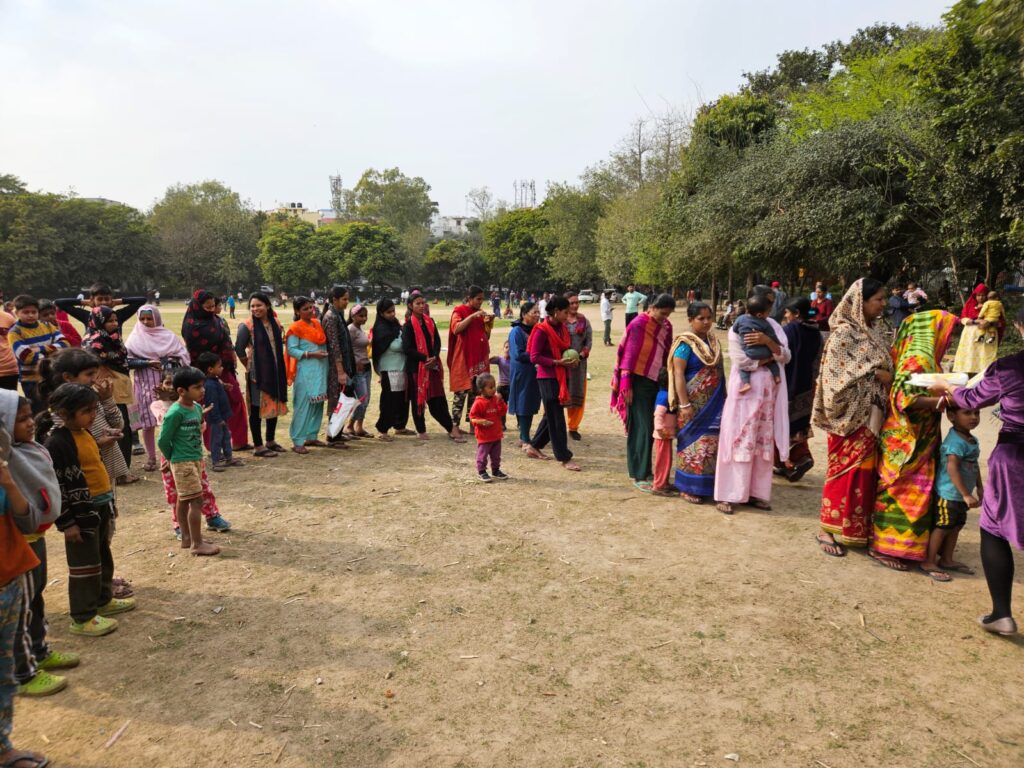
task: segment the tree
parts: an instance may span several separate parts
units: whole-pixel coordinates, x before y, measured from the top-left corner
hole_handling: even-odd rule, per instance
[[[317,231],[313,224],[290,216],[287,220],[270,223],[259,242],[259,253],[257,263],[265,279],[280,289],[302,291],[325,284],[330,262],[325,261],[311,244]]]
[[[423,261],[424,279],[431,284],[439,286],[455,285],[455,275],[470,248],[469,244],[462,240],[447,238],[439,241],[427,251]]]
[[[549,265],[551,278],[558,283],[569,286],[582,287],[593,284],[598,276],[596,257],[596,237],[598,221],[603,209],[602,201],[596,193],[583,191],[567,184],[552,184],[548,188],[542,211],[547,224],[541,239],[550,249]]]
[[[482,225],[483,241],[483,258],[492,274],[504,285],[512,287],[539,287],[545,285],[548,279],[548,264],[550,256],[550,247],[544,242],[545,219],[540,208],[524,208],[507,211]]]
[[[379,171],[371,168],[364,173],[352,191],[351,203],[347,208],[357,217],[383,221],[400,232],[427,228],[436,208],[429,195],[430,187],[421,177],[408,177],[396,167]]]
[[[466,197],[475,217],[481,222],[488,221],[495,214],[494,198],[488,187],[473,188],[467,193]]]
[[[339,226],[342,250],[345,255],[337,267],[351,274],[351,269],[354,265],[361,276],[373,285],[392,284],[403,275],[403,257],[401,244],[398,233],[391,227],[386,225],[361,222],[352,222]]]
[[[17,176],[10,174],[0,174],[0,195],[24,194],[28,191],[24,184]]]

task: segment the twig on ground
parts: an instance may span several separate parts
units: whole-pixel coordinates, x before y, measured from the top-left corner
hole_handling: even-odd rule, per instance
[[[233,726],[237,728],[237,724],[233,719],[229,718],[228,717],[228,722],[230,722]]]
[[[815,763],[823,768],[830,768],[832,767],[823,762],[819,760],[815,760]]]
[[[248,720],[248,724],[258,729],[262,730],[263,726],[250,720],[249,722]]]
[[[452,561],[454,562],[447,563],[441,566],[444,568],[460,564],[461,561]]]
[[[303,591],[299,591],[301,592],[291,594],[285,597],[286,600],[290,598],[296,597],[307,594],[309,590],[305,590]]]
[[[280,748],[274,760],[274,764],[278,763],[284,751],[288,744],[288,740],[286,738]]]
[[[111,736],[104,746],[104,749],[109,749],[124,733],[132,721],[130,718]]]
[[[479,655],[462,655],[458,658],[465,660],[466,659],[475,659],[480,658]]]
[[[129,552],[124,555],[123,556],[123,557],[127,557],[137,553],[145,551],[147,549],[144,547],[142,548],[136,549]]]
[[[594,576],[589,576],[584,578],[577,581],[577,583],[583,583],[594,579],[598,577]]]
[[[671,639],[669,640],[653,646],[649,646],[648,650],[654,650],[666,646],[675,642],[675,639]]]
[[[362,561],[367,559],[369,557],[367,556],[363,556],[361,557],[360,557],[348,560],[347,563],[353,563]]]
[[[974,760],[964,753],[962,751],[954,749],[955,753],[967,760],[974,765],[981,768],[981,764]]]

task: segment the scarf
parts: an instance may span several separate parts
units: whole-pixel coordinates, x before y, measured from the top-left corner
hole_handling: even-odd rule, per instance
[[[382,306],[387,301],[385,311],[394,305],[388,300],[382,300],[377,306],[375,321],[370,334],[371,357],[374,365],[378,370],[381,357],[391,344],[401,333],[402,326],[397,318],[387,319],[383,317]]]
[[[667,320],[660,324],[647,313],[639,314],[629,325],[616,351],[616,363],[612,374],[610,408],[618,413],[624,425],[627,421],[628,409],[624,395],[632,386],[632,377],[638,375],[656,381],[661,368],[665,365],[665,356],[672,333],[671,323]],[[630,372],[629,376],[622,375],[624,370]]]
[[[862,279],[856,281],[847,291],[830,317],[831,333],[826,342],[821,361],[821,372],[815,393],[812,423],[830,433],[846,437],[870,423],[872,406],[884,408],[886,400],[886,388],[875,378],[874,371],[880,369],[892,372],[893,366],[889,346],[880,330],[866,321],[863,312]]]
[[[297,320],[290,325],[286,334],[286,338],[295,336],[318,346],[326,346],[326,336],[320,321],[313,317],[310,321]],[[293,384],[297,372],[298,360],[290,355],[285,356],[287,379],[288,384]]]
[[[61,512],[61,491],[49,453],[38,443],[32,441],[21,443],[12,443],[12,449],[8,461],[11,476],[32,507],[41,511],[37,533],[41,533],[51,526]],[[19,405],[19,397],[15,391],[0,390],[0,420],[4,429],[13,435],[13,430]]]
[[[230,337],[225,326],[215,314],[204,310],[202,306],[206,301],[217,298],[211,292],[204,290],[196,290],[187,308],[182,327],[181,334],[193,364],[202,352],[212,352],[219,355],[224,364],[225,369],[231,371],[235,369],[234,356]]]
[[[146,304],[139,309],[137,317],[145,312],[152,313],[155,324],[152,328],[146,326],[138,319],[132,331],[127,338],[125,344],[127,352],[134,358],[150,360],[161,360],[170,359],[177,360],[179,364],[184,364],[189,358],[188,352],[180,338],[163,324],[161,313],[157,307]]]
[[[988,289],[985,283],[979,283],[966,301],[960,315],[961,319],[967,319],[976,320],[979,314],[980,306],[984,301],[988,293]]]
[[[571,338],[565,324],[560,325],[557,329],[551,324],[551,320],[548,318],[534,326],[534,331],[530,336],[527,346],[532,358],[534,350],[539,346],[541,337],[546,338],[550,351],[550,356],[555,360],[561,359],[563,352],[571,346]],[[559,388],[559,402],[563,405],[567,404],[570,398],[567,381],[567,370],[564,366],[556,365],[554,369]]]
[[[249,329],[250,343],[248,350],[248,368],[258,390],[279,403],[287,403],[287,389],[286,366],[281,326],[272,313],[270,319],[272,341],[263,322],[255,323],[251,317],[243,323]]]
[[[104,326],[112,317],[116,318],[114,310],[106,306],[96,306],[91,309],[86,331],[83,347],[97,356],[104,365],[117,372],[126,375],[128,374],[127,360],[128,354],[118,329],[111,333],[104,330]]]
[[[409,321],[412,326],[417,352],[426,357],[432,357],[432,346],[436,333],[436,327],[434,321],[426,314],[418,318],[415,313],[410,316]],[[423,413],[428,396],[430,386],[429,373],[424,359],[418,362],[416,384],[416,405],[419,413]]]
[[[674,340],[669,355],[669,361],[673,359],[677,348],[683,343],[687,344],[702,363],[706,366],[714,367],[718,365],[721,359],[722,352],[720,343],[713,333],[709,332],[706,342],[695,333],[690,330],[679,334]],[[668,380],[668,393],[669,411],[675,411],[679,405],[678,393],[675,388],[675,378],[670,369]]]
[[[465,366],[471,380],[478,374],[486,372],[489,368],[489,347],[487,326],[481,318],[477,317],[472,320],[467,328],[461,334],[456,334],[454,330],[457,325],[478,311],[467,305],[463,304],[458,306],[453,310],[449,330],[447,359],[448,367],[452,368],[457,348],[461,349]]]

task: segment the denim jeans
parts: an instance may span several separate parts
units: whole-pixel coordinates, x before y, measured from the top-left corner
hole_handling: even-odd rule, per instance
[[[351,421],[363,421],[366,413],[369,401],[370,385],[372,372],[368,367],[365,371],[356,373],[352,378],[352,384],[354,392],[354,396],[362,401],[354,410],[351,417]]]
[[[211,457],[213,464],[219,464],[222,460],[229,461],[232,459],[232,451],[230,430],[226,421],[217,423],[208,423],[210,430],[210,445]]]

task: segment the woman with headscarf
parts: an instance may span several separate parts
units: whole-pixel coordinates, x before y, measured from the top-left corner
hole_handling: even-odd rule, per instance
[[[235,450],[248,450],[248,434],[244,403],[236,373],[237,360],[227,324],[218,316],[218,298],[207,290],[196,290],[187,308],[182,327],[181,336],[190,355],[192,366],[196,365],[199,355],[206,351],[216,354],[222,359],[223,371],[220,378],[228,392],[232,408],[232,414],[228,424],[232,439],[232,445]],[[208,444],[210,434],[207,430],[204,434],[204,442]]]
[[[310,298],[299,296],[293,300],[294,319],[286,333],[286,367],[289,381],[293,389],[293,407],[292,420],[289,430],[294,452],[305,455],[309,453],[308,447],[327,447],[318,437],[323,421],[324,404],[327,400],[328,356],[326,345],[326,336],[320,322],[315,316],[316,306]]]
[[[414,424],[420,440],[427,440],[425,417],[425,410],[429,409],[431,415],[455,442],[465,443],[465,439],[454,423],[448,411],[444,388],[444,374],[440,360],[441,340],[435,324],[426,311],[426,300],[420,295],[410,297],[409,307],[411,314],[402,329],[402,345],[406,358],[406,369]]]
[[[272,458],[286,449],[275,441],[278,417],[288,414],[288,397],[284,332],[273,310],[270,297],[257,291],[251,295],[249,301],[250,318],[239,325],[236,340],[235,351],[246,371],[249,425],[255,446],[254,455],[263,458]],[[266,446],[263,441],[262,421],[266,421]]]
[[[524,449],[530,444],[533,417],[540,411],[541,398],[537,378],[536,366],[531,362],[528,347],[529,338],[540,319],[539,309],[534,302],[527,301],[520,307],[520,320],[513,322],[509,335],[510,383],[508,413],[517,417],[520,447]]]
[[[370,349],[373,366],[379,378],[381,388],[379,398],[379,415],[375,426],[377,439],[391,441],[390,430],[395,429],[397,434],[411,434],[407,427],[409,412],[409,390],[406,369],[407,361],[402,344],[402,326],[396,315],[396,308],[392,299],[380,299],[376,306],[375,322],[370,334]]]
[[[985,342],[986,331],[978,324],[980,310],[986,299],[989,290],[985,283],[979,283],[965,303],[961,313],[959,322],[963,327],[953,363],[952,371],[966,373],[972,376],[987,369],[998,357],[998,344],[990,344]],[[1005,329],[1005,320],[1001,320],[998,329],[998,338],[1001,339]]]
[[[748,504],[756,509],[769,510],[775,449],[783,461],[788,460],[789,446],[788,398],[785,378],[777,383],[765,364],[773,360],[780,365],[788,364],[791,356],[785,334],[777,322],[770,318],[765,318],[775,333],[775,339],[760,331],[744,334],[743,339],[731,328],[728,335],[730,357],[732,362],[728,385],[729,394],[723,411],[715,473],[714,495],[717,511],[732,515],[734,503]],[[774,356],[760,360],[750,359],[744,351],[744,343],[767,345]],[[774,292],[766,286],[755,286],[749,298],[756,296],[769,305],[774,299]],[[740,370],[750,371],[750,388],[741,392]]]
[[[846,555],[846,547],[867,547],[877,487],[878,438],[893,372],[892,359],[884,330],[877,325],[886,308],[885,287],[871,277],[856,281],[841,299],[832,316],[832,332],[825,344],[814,398],[813,424],[828,433],[828,462],[822,496],[818,545],[826,555],[840,557]]]
[[[810,301],[802,296],[788,301],[783,310],[784,323],[783,328],[790,350],[791,358],[784,368],[787,387],[789,427],[790,433],[790,453],[788,462],[776,461],[776,472],[792,482],[798,482],[815,464],[809,448],[809,438],[811,434],[811,416],[813,407],[815,383],[818,377],[822,346],[821,332],[813,319]]]
[[[678,425],[674,485],[686,501],[697,504],[714,494],[714,480],[722,413],[726,398],[725,376],[721,346],[711,329],[714,319],[710,305],[695,300],[686,305],[690,329],[679,334],[675,339],[669,354],[670,369],[668,398],[669,409],[676,411]]]
[[[935,480],[937,455],[941,439],[941,413],[945,405],[944,399],[929,395],[908,381],[914,373],[941,373],[941,360],[950,342],[957,320],[956,316],[941,310],[918,311],[904,320],[898,332],[892,351],[895,369],[894,381],[889,394],[889,409],[881,431],[878,488],[874,511],[869,554],[882,564],[895,570],[908,570],[908,562],[925,562],[932,519],[932,492]],[[949,581],[949,575],[939,571],[930,571],[929,576],[938,581]]]
[[[152,365],[145,367],[136,367],[133,372],[134,400],[147,454],[147,462],[144,471],[155,471],[158,467],[156,448],[156,418],[150,407],[155,398],[154,391],[161,383],[162,371],[185,365],[189,359],[189,354],[179,336],[164,326],[160,310],[153,305],[142,305],[137,314],[137,321],[125,344],[128,354],[134,358],[147,361]]]

